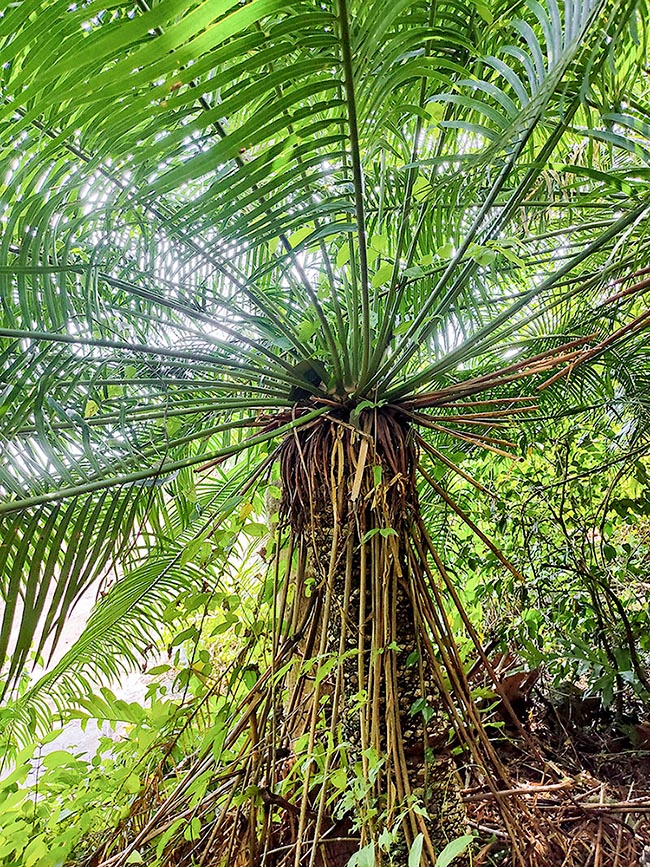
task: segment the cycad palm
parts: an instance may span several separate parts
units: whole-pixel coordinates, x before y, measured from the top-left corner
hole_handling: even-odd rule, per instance
[[[443,747],[441,712],[449,715],[482,765],[498,764],[477,720],[443,607],[452,586],[420,513],[416,485],[424,483],[445,499],[438,470],[457,471],[458,452],[482,447],[498,454],[517,449],[503,429],[530,416],[539,394],[555,411],[598,384],[613,349],[629,358],[646,319],[638,306],[644,285],[599,308],[615,279],[632,275],[647,262],[644,223],[648,203],[645,102],[637,71],[645,53],[643,18],[636,2],[527,3],[513,12],[510,4],[253,0],[247,4],[137,1],[108,8],[31,2],[7,6],[0,21],[3,149],[2,338],[3,543],[0,558],[5,613],[0,634],[0,657],[9,656],[8,686],[23,667],[34,638],[40,651],[53,630],[58,635],[71,604],[121,555],[131,567],[100,604],[80,642],[18,708],[41,709],[44,694],[64,701],[88,679],[129,666],[156,632],[160,611],[179,589],[205,577],[182,553],[237,507],[280,460],[284,489],[278,542],[296,553],[278,582],[276,667],[293,654],[344,654],[323,685],[310,690],[300,676],[292,698],[265,704],[258,728],[261,744],[283,715],[283,737],[347,738],[350,766],[361,747],[363,770],[391,828],[415,792],[435,814],[434,785],[422,781],[425,746]],[[328,825],[327,787],[312,784],[305,775],[294,858],[316,863],[318,830]],[[406,844],[422,832],[426,864],[444,835],[411,810],[401,825]],[[254,775],[269,791],[279,784],[271,750]],[[361,833],[364,845],[382,829],[371,821]],[[327,777],[340,760],[336,750],[319,771]],[[296,722],[289,711],[306,701],[311,709]],[[382,758],[378,771],[367,766],[372,747]],[[161,512],[174,512],[173,531],[159,520]],[[312,578],[317,590],[307,603],[303,584]],[[331,696],[321,719],[321,691]]]

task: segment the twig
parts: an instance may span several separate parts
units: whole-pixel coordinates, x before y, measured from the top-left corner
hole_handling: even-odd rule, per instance
[[[637,813],[650,813],[650,799],[644,803],[624,801],[610,804],[591,803],[583,804],[556,804],[550,805],[538,804],[539,809],[555,811],[569,811],[574,810],[601,813],[618,813],[622,812]]]
[[[493,792],[488,792],[473,794],[463,798],[466,802],[483,800],[497,797],[501,797],[524,794],[538,794],[543,792],[566,789],[574,785],[574,780],[567,780],[561,783],[544,785],[533,785],[525,787],[520,787]]]
[[[494,828],[471,821],[467,822],[471,827],[475,828],[480,831],[494,835],[496,838],[508,841],[509,837],[508,834],[504,832],[499,829]]]
[[[623,829],[623,825],[620,825],[618,829],[617,839],[613,867],[618,867],[622,843]],[[632,782],[628,791],[628,800],[630,800],[634,786],[634,782]],[[627,824],[627,819],[629,818],[629,814],[624,817],[624,823]]]
[[[594,867],[601,867],[602,853],[602,837],[603,833],[602,814],[598,820],[598,828],[595,848],[594,861]],[[604,804],[605,788],[605,783],[602,783],[600,789],[600,797],[599,802],[601,806]]]

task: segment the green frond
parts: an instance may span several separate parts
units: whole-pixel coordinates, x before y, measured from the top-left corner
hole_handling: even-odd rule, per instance
[[[197,515],[180,479],[201,490],[209,469],[263,460],[269,446],[332,410],[352,414],[365,399],[378,407],[388,402],[417,414],[441,390],[528,396],[539,386],[548,413],[619,399],[636,412],[634,424],[644,431],[647,405],[642,352],[643,291],[602,306],[617,283],[648,265],[649,145],[646,79],[648,30],[642,4],[633,0],[532,0],[516,3],[326,0],[251,0],[243,5],[226,0],[113,2],[106,8],[25,0],[0,10],[0,511],[3,524],[0,583],[6,609],[0,631],[0,657],[11,655],[9,682],[25,662],[31,642],[39,653],[56,637],[73,602],[125,556],[126,572],[88,626],[132,666],[142,642],[129,643],[149,610],[152,625],[184,576],[161,529],[172,512],[188,533]],[[513,365],[584,339],[574,376],[550,368],[505,381]],[[422,435],[442,457],[476,447],[477,435],[462,440],[437,420]],[[92,671],[96,638],[67,657],[70,672]],[[153,559],[132,564],[128,551],[141,528]],[[152,590],[136,600],[137,580]],[[129,621],[121,645],[116,623]]]

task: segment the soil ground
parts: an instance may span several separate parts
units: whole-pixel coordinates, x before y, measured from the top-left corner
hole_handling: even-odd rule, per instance
[[[509,864],[513,855],[504,820],[497,803],[500,798],[508,802],[512,816],[525,831],[528,840],[522,839],[523,865],[546,867],[650,867],[650,723],[637,709],[623,723],[603,714],[597,702],[581,697],[579,690],[574,690],[570,700],[556,704],[538,696],[527,708],[523,722],[528,738],[508,734],[509,725],[505,724],[504,735],[496,744],[500,758],[508,770],[514,791],[495,794],[468,775],[465,796],[472,829],[480,835],[479,852],[473,860],[473,866]]]

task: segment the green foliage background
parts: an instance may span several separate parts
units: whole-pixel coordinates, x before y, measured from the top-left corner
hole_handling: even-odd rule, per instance
[[[134,725],[130,742],[88,774],[85,763],[59,755],[41,778],[36,806],[19,789],[28,753],[18,753],[18,775],[2,789],[6,809],[0,848],[8,864],[45,867],[83,843],[91,795],[105,805],[107,826],[126,816],[142,786],[170,795],[181,778],[182,757],[220,751],[241,697],[269,660],[273,582],[247,549],[275,544],[266,534],[269,488],[277,490],[277,449],[282,437],[341,406],[354,424],[363,409],[420,410],[422,515],[481,633],[545,669],[550,680],[576,679],[611,704],[647,699],[647,443],[650,373],[645,302],[650,198],[646,5],[636,0],[578,0],[535,2],[285,0],[52,3],[26,0],[0,5],[0,548],[2,736],[8,754],[50,730],[53,716],[81,712]],[[101,685],[135,668],[162,633],[172,646],[189,648],[178,686],[188,703],[128,709],[97,693]],[[34,683],[25,670],[58,643],[76,601],[98,590],[100,598],[81,637],[55,666]],[[453,407],[436,407],[448,391],[460,395],[461,413],[475,400],[536,401],[537,414],[455,420]],[[525,577],[518,582],[449,503],[451,499]],[[46,805],[61,803],[75,791],[66,836]],[[169,836],[198,834],[194,818]],[[162,755],[151,746],[159,738],[173,747]],[[199,804],[209,783],[200,777],[195,795]]]

